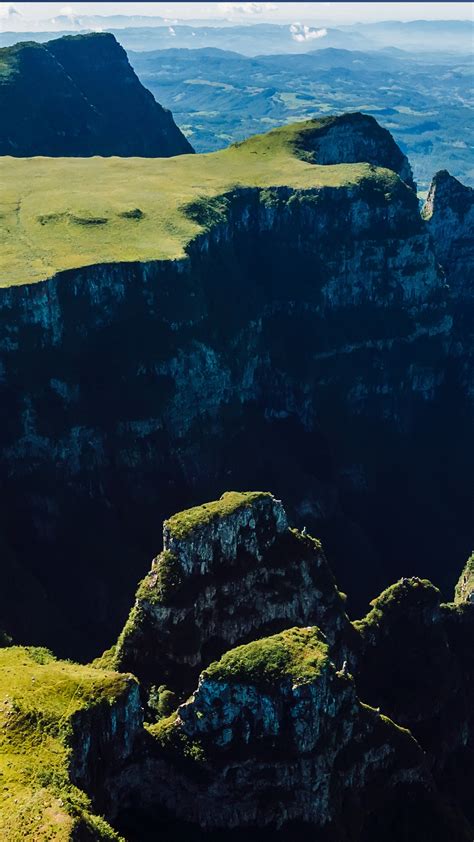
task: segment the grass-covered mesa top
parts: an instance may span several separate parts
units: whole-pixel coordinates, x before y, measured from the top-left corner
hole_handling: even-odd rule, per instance
[[[295,684],[309,683],[315,681],[329,662],[328,647],[317,627],[309,628],[293,628],[267,638],[260,639],[237,647],[224,654],[220,660],[211,664],[203,673],[203,677],[211,680],[238,683],[274,685],[282,681],[290,680]]]
[[[316,165],[308,148],[311,137],[326,124],[324,120],[314,120],[280,128],[215,153],[181,156],[165,159],[129,158],[26,158],[0,157],[0,286],[37,282],[52,277],[59,271],[102,263],[175,259],[185,256],[187,246],[196,235],[225,217],[226,203],[212,201],[238,187],[287,187],[298,189],[355,185],[366,179],[374,181],[389,195],[401,185],[395,172],[363,163]]]
[[[196,528],[207,525],[213,521],[233,514],[243,508],[248,507],[260,500],[273,499],[269,492],[225,492],[219,500],[210,502],[179,512],[164,522],[165,531],[169,533],[171,537],[179,539],[187,536]]]

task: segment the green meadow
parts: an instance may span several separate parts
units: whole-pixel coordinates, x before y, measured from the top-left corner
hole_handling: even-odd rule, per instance
[[[35,282],[54,276],[59,271],[101,263],[173,259],[182,258],[191,240],[216,221],[216,214],[196,213],[196,203],[205,209],[205,203],[237,188],[254,187],[267,188],[285,186],[297,190],[354,185],[365,179],[381,181],[383,189],[390,190],[399,180],[393,172],[362,163],[322,166],[311,163],[311,154],[306,151],[311,134],[318,131],[322,122],[315,120],[280,128],[215,153],[181,156],[165,159],[127,158],[15,158],[8,156],[0,158],[0,287]]]

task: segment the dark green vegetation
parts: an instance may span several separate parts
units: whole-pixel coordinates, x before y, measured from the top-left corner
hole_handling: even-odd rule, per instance
[[[390,131],[411,162],[420,192],[426,192],[434,171],[447,167],[452,174],[467,184],[474,184],[473,125],[471,94],[473,79],[472,63],[468,56],[452,57],[449,63],[433,54],[427,56],[403,51],[369,52],[363,46],[337,50],[333,45],[302,55],[278,55],[247,57],[220,49],[198,49],[194,39],[194,49],[176,49],[177,43],[168,44],[169,49],[153,52],[129,52],[130,60],[141,80],[170,109],[197,151],[211,151],[283,123],[338,112],[359,110],[371,114]],[[325,38],[317,46],[324,47]]]
[[[18,44],[0,50],[0,155],[24,156],[84,156],[103,155],[165,157],[193,152],[191,146],[174,123],[171,113],[155,102],[153,95],[142,86],[129,64],[125,52],[111,34],[102,33],[63,38],[41,45],[33,41]],[[100,218],[89,218],[88,224],[101,222]],[[86,220],[79,219],[78,224],[86,224]]]

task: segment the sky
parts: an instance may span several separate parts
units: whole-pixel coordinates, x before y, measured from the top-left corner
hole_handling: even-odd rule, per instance
[[[198,19],[229,20],[248,23],[265,22],[285,23],[295,21],[346,24],[386,20],[445,19],[470,19],[473,15],[473,4],[458,2],[403,2],[397,3],[329,2],[293,3],[266,2],[69,2],[22,2],[0,3],[0,29],[25,29],[28,21],[38,21],[53,18],[61,14],[69,16],[79,15],[109,15],[116,14],[158,16],[175,20]]]

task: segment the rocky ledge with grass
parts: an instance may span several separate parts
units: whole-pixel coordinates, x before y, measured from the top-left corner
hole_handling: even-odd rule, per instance
[[[146,684],[156,686],[164,685],[174,692],[190,693],[204,665],[234,645],[292,625],[320,625],[330,641],[342,653],[344,635],[349,629],[342,596],[337,589],[319,541],[290,527],[282,503],[269,493],[261,492],[240,493],[228,492],[216,501],[184,511],[165,521],[163,528],[163,551],[154,559],[150,572],[139,585],[135,603],[114,652],[109,656],[115,667],[133,672]]]
[[[401,579],[375,599],[365,619],[350,624],[318,540],[290,528],[282,503],[267,492],[229,493],[218,500],[174,515],[163,526],[165,548],[138,590],[137,601],[117,646],[89,666],[58,661],[46,650],[13,646],[7,634],[0,639],[0,827],[7,842],[28,842],[136,839],[162,837],[219,840],[219,834],[233,830],[236,840],[259,840],[263,832],[276,839],[315,840],[319,842],[412,842],[471,842],[474,819],[470,783],[474,772],[473,663],[474,606],[469,598],[471,559],[462,575],[454,603],[442,604],[440,591],[427,580],[414,576]],[[112,668],[133,664],[143,681]],[[144,726],[141,700],[147,700]],[[220,622],[224,633],[213,639]]]
[[[434,785],[423,751],[411,734],[374,708],[360,702],[352,676],[345,669],[337,671],[330,657],[330,650],[322,633],[316,627],[292,629],[233,649],[202,672],[195,694],[172,715],[149,727],[145,753],[134,774],[128,773],[115,779],[114,800],[123,810],[129,804],[150,817],[168,811],[179,820],[208,830],[234,830],[254,840],[266,827],[279,838],[306,839],[305,832],[315,839],[331,842],[369,838],[371,825],[386,812],[399,811],[402,815],[416,792],[421,815],[426,811],[438,819],[442,833],[451,831],[454,826],[435,802]],[[458,840],[465,838],[454,832],[452,838]]]

